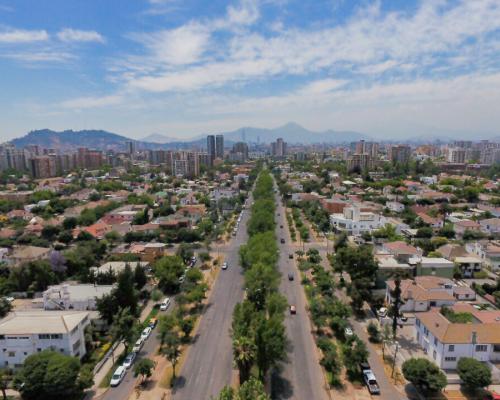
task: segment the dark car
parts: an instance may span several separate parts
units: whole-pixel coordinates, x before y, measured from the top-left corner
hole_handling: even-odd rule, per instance
[[[289,254],[288,258],[289,256],[289,259],[293,259],[293,254]]]
[[[293,281],[294,279],[294,275],[291,273],[288,274],[288,279],[289,281]]]
[[[283,227],[283,225],[280,225],[281,230]]]
[[[283,238],[281,238],[280,242],[282,243],[280,244],[285,244],[285,239]]]

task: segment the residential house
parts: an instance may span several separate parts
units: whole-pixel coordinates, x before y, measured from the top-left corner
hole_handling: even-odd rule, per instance
[[[15,246],[12,253],[9,257],[9,263],[16,266],[25,263],[41,260],[48,259],[50,254],[51,250],[50,248],[39,247],[35,246]]]
[[[449,321],[437,308],[427,312],[416,314],[415,337],[417,342],[432,361],[436,363],[440,368],[447,370],[455,370],[461,357],[470,357],[485,363],[498,374],[498,369],[492,364],[500,362],[500,313],[495,319],[482,322],[473,313],[473,323],[454,323]]]
[[[418,276],[413,279],[406,279],[401,281],[401,297],[404,302],[400,309],[403,312],[420,312],[427,311],[432,307],[451,306],[455,304],[458,299],[455,295],[455,290],[460,287],[456,286],[450,279],[431,276]],[[387,282],[386,297],[386,304],[391,304],[393,300],[391,293],[395,288],[395,281],[391,280]],[[472,289],[468,288],[471,301],[475,298],[475,293]]]
[[[460,220],[455,222],[453,226],[455,233],[457,237],[462,238],[466,230],[469,231],[473,231],[480,232],[481,225],[475,221],[464,219],[465,220]]]
[[[500,243],[483,240],[484,241],[471,242],[467,243],[466,247],[469,252],[479,257],[482,261],[484,265],[490,267],[494,271],[500,270]]]
[[[479,257],[475,256],[464,256],[462,257],[456,257],[454,260],[455,265],[461,270],[462,274],[465,278],[472,278],[474,273],[481,271],[482,261]]]
[[[0,354],[0,363],[1,367],[14,368],[21,367],[26,358],[33,354],[49,349],[60,352],[66,355],[81,358],[86,354],[85,341],[85,329],[90,323],[88,312],[76,311],[50,311],[34,310],[32,311],[12,312],[0,321],[0,346],[2,350]]]
[[[346,232],[350,235],[360,235],[364,232],[369,232],[382,227],[385,225],[386,221],[385,217],[377,213],[361,211],[361,208],[357,205],[353,205],[348,207],[345,207],[342,214],[339,213],[331,214],[330,219],[331,223],[335,229]]]
[[[404,263],[409,263],[410,259],[422,255],[422,250],[410,245],[403,241],[396,241],[394,242],[387,242],[382,245],[382,249],[388,253],[394,256],[399,262]]]
[[[96,300],[111,293],[113,285],[74,284],[64,283],[59,285],[50,286],[44,291],[43,296],[44,310],[77,310],[81,311],[97,309]]]
[[[404,204],[401,203],[396,201],[389,201],[384,205],[391,211],[397,213],[399,213],[403,212],[405,208]]]
[[[454,263],[444,258],[438,257],[440,258],[421,257],[416,264],[416,275],[421,276],[429,275],[434,276],[448,278],[453,278],[454,268],[455,267]]]
[[[132,270],[136,270],[134,268],[141,267],[147,270],[151,269],[150,268],[150,263],[148,262],[131,261],[127,262],[121,261],[110,261],[98,267],[91,268],[91,272],[95,274],[103,274],[111,272],[116,275],[117,275],[125,269],[126,265],[129,265]]]
[[[418,212],[417,215],[418,219],[424,223],[425,224],[430,226],[435,231],[442,229],[444,225],[444,223],[442,218],[438,218],[432,217],[426,213],[424,212]]]
[[[491,218],[487,219],[484,219],[479,221],[481,231],[489,235],[498,235],[500,232],[500,218]]]

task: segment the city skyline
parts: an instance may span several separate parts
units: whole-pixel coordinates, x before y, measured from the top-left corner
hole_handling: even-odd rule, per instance
[[[316,2],[312,5],[291,1],[266,1],[248,0],[210,3],[152,0],[122,5],[52,1],[49,6],[30,1],[2,1],[0,6],[0,71],[2,118],[1,139],[8,140],[35,129],[103,129],[138,139],[154,133],[186,139],[196,135],[229,131],[245,126],[275,127],[292,120],[313,130],[354,130],[379,138],[405,139],[417,135],[442,135],[486,138],[495,136],[500,119],[495,110],[500,95],[499,54],[500,5],[496,1],[392,2]]]

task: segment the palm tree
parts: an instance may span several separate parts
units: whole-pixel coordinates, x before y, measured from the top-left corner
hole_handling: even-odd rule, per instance
[[[233,339],[233,354],[234,360],[239,370],[240,385],[247,381],[250,376],[250,371],[256,356],[256,347],[252,340],[248,337],[242,336],[241,337]]]

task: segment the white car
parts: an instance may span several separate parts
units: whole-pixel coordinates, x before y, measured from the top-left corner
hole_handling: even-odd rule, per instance
[[[129,369],[132,365],[135,360],[136,356],[136,353],[132,352],[128,354],[124,361],[122,365],[127,369]]]
[[[161,304],[160,307],[160,311],[166,311],[170,305],[170,300],[169,298],[165,298]]]
[[[145,340],[150,336],[152,329],[150,327],[146,327],[142,332],[141,335],[141,339],[142,337],[144,341]]]
[[[135,343],[133,347],[132,351],[136,353],[140,352],[144,343],[144,338],[141,336]]]
[[[111,379],[110,384],[111,387],[115,387],[119,385],[123,379],[124,376],[126,372],[126,368],[122,365],[117,368],[113,374]]]
[[[351,328],[350,327],[346,327],[344,331],[344,333],[346,337],[353,336],[353,332]]]
[[[382,318],[386,317],[387,313],[387,308],[385,307],[383,307],[379,309],[377,313],[378,313],[378,316]]]
[[[222,270],[226,270],[228,267],[227,261],[226,263],[225,261],[222,265]]]

